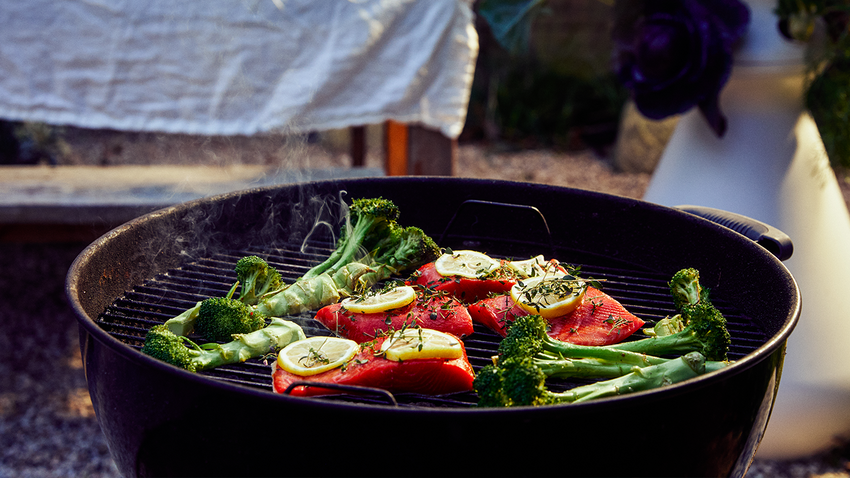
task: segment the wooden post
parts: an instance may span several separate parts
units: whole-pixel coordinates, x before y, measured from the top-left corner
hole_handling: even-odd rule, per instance
[[[400,176],[408,174],[408,125],[390,120],[385,123],[385,171],[387,176]]]
[[[365,134],[365,126],[354,126],[350,128],[351,136],[351,149],[352,167],[361,167],[365,165],[366,143]]]
[[[385,125],[385,138],[386,172],[387,176],[412,175],[425,175],[452,176],[456,173],[457,150],[457,141],[444,136],[441,132],[418,125],[407,125],[394,121],[387,121]]]

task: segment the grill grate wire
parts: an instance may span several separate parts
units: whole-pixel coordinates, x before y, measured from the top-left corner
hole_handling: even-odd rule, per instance
[[[97,319],[98,325],[116,339],[137,350],[141,349],[147,329],[177,315],[206,298],[225,295],[237,279],[233,268],[240,257],[257,254],[278,270],[287,282],[293,281],[330,254],[331,247],[303,252],[296,246],[272,251],[242,250],[223,252],[208,258],[200,259],[152,278],[116,299]],[[604,290],[650,326],[657,321],[675,313],[667,286],[669,278],[650,271],[588,264],[581,264],[581,276],[604,280]],[[767,340],[765,333],[751,320],[717,297],[713,297],[713,302],[726,316],[732,339],[729,356],[734,361],[758,348]],[[268,391],[272,390],[271,368],[269,360],[253,359],[241,364],[224,366],[199,373],[213,379]],[[473,334],[463,339],[470,361],[476,371],[490,362],[497,349],[501,336],[476,323]],[[437,397],[414,394],[395,394],[398,405],[411,407],[471,407],[478,401],[473,391]],[[307,335],[332,335],[331,331],[315,320],[313,312],[283,318],[299,323]],[[333,395],[314,399],[363,403],[387,404],[385,399],[368,396]],[[549,380],[549,387],[554,390],[562,390],[588,382],[584,380]],[[633,340],[644,336],[639,331],[629,339]],[[201,338],[191,334],[190,339],[203,343]]]

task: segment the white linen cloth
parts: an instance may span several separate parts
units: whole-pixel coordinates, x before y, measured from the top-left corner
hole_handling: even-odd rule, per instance
[[[455,139],[463,128],[478,49],[478,38],[473,25],[472,0],[0,0],[0,119],[122,130],[219,135],[315,131],[378,123],[390,119],[429,126]]]

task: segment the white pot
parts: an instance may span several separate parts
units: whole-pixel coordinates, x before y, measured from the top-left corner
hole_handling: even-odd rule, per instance
[[[751,1],[751,25],[741,50],[737,52],[732,75],[720,98],[721,109],[729,121],[725,137],[717,138],[696,108],[682,117],[661,159],[643,199],[668,206],[688,204],[708,206],[743,214],[775,226],[790,236],[794,244],[794,257],[784,262],[800,285],[803,307],[800,322],[790,337],[777,399],[756,457],[790,459],[828,450],[836,437],[850,437],[850,311],[842,301],[850,295],[850,216],[816,127],[802,105],[804,48],[783,40],[777,31],[772,1]]]

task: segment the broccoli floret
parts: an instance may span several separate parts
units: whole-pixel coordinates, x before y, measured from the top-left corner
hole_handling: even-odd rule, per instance
[[[707,372],[719,369],[726,365],[723,361],[708,364],[703,356],[696,351],[680,357],[667,360],[662,363],[645,367],[633,367],[630,372],[619,377],[573,388],[562,392],[554,392],[547,389],[546,382],[547,375],[528,357],[515,357],[505,360],[498,365],[489,365],[483,368],[476,377],[473,385],[480,398],[479,406],[501,407],[518,406],[533,406],[563,403],[576,403],[657,388],[692,378]]]
[[[161,324],[153,327],[146,333],[144,344],[141,350],[143,353],[160,360],[193,372],[197,370],[197,365],[193,360],[194,357],[203,352],[201,348],[187,337],[173,333],[166,324]]]
[[[439,257],[442,251],[432,238],[421,229],[414,226],[410,226],[403,229],[398,236],[398,242],[386,245],[380,249],[380,253],[374,257],[374,262],[392,267],[399,271],[409,269],[431,261]]]
[[[194,331],[200,310],[203,301],[198,301],[194,306],[178,315],[166,321],[165,324],[173,334],[180,336],[187,336]],[[232,286],[225,297],[229,299],[233,296],[239,284],[237,281]]]
[[[235,267],[237,278],[241,286],[239,300],[249,305],[255,305],[263,295],[270,293],[279,289],[283,286],[281,275],[275,268],[270,266],[265,260],[257,256],[247,256],[239,259]]]
[[[675,273],[668,285],[676,307],[679,311],[685,306],[695,304],[699,302],[702,296],[703,292],[699,282],[699,271],[693,268],[686,268]]]
[[[407,270],[413,269],[425,263],[435,260],[442,252],[433,239],[418,227],[411,226],[399,230],[399,234],[393,234],[392,239],[387,241],[378,249],[362,260],[362,263],[371,268],[373,272],[365,274],[359,278],[359,287],[367,287]],[[358,292],[354,289],[348,293]]]
[[[297,340],[301,340],[306,337],[300,326],[292,322],[277,318],[271,318],[270,324],[262,329],[246,334],[236,334],[230,342],[223,344],[211,343],[200,346],[186,337],[175,335],[163,324],[152,327],[147,334],[141,351],[150,356],[192,372],[207,370],[224,365],[243,362],[251,358],[256,358],[280,349]]]
[[[230,341],[235,334],[244,334],[258,330],[265,326],[265,315],[242,302],[231,298],[223,297],[221,298],[209,298],[201,302],[195,327],[196,331],[207,340],[214,341]]]
[[[504,392],[502,381],[502,369],[494,364],[490,364],[479,370],[474,379],[473,384],[473,389],[477,392],[479,399],[478,406],[483,407],[499,407],[510,406],[511,402],[509,397]]]

